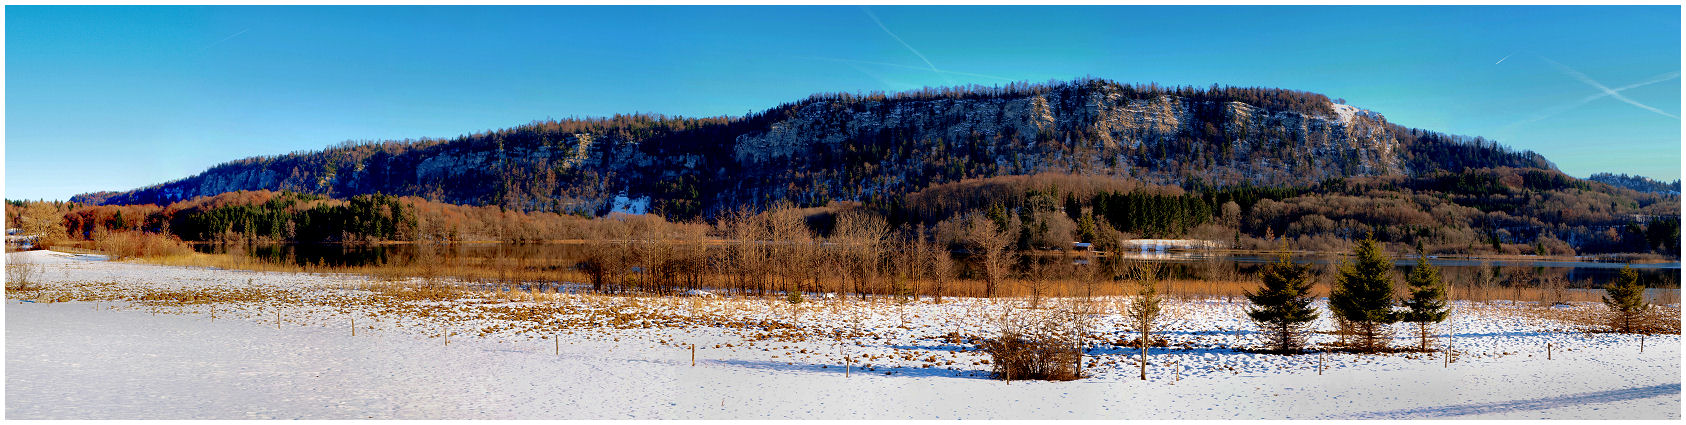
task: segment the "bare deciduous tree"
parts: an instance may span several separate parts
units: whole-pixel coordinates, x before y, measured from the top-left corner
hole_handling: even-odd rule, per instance
[[[1016,252],[1009,249],[1014,240],[1013,236],[999,228],[996,223],[980,214],[973,213],[965,221],[965,237],[974,257],[979,261],[985,277],[985,296],[991,298],[995,297],[1000,286],[1017,256]]]

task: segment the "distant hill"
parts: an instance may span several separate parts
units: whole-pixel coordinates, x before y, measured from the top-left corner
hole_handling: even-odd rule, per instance
[[[741,117],[688,118],[644,115],[545,121],[453,138],[347,143],[321,150],[232,161],[182,179],[128,191],[81,194],[71,200],[86,204],[160,204],[240,190],[283,190],[342,198],[363,194],[384,193],[466,205],[498,205],[517,210],[596,214],[640,208],[672,218],[703,216],[738,206],[764,207],[780,200],[807,207],[838,201],[886,202],[928,187],[970,179],[1043,173],[1122,177],[1158,184],[1220,186],[1243,184],[1266,186],[1309,185],[1333,178],[1368,176],[1420,176],[1469,168],[1510,167],[1555,170],[1552,164],[1534,152],[1509,150],[1491,141],[1404,127],[1388,122],[1381,114],[1335,103],[1322,94],[1268,88],[1208,87],[1165,87],[1086,79],[1068,82],[932,89],[892,94],[822,94]]]
[[[1667,194],[1680,195],[1681,183],[1678,179],[1669,183],[1665,183],[1641,176],[1630,176],[1626,174],[1599,173],[1588,177],[1588,180],[1595,181],[1646,193]]]

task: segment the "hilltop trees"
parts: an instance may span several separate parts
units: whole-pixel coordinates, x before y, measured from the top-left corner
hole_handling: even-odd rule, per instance
[[[1603,303],[1613,311],[1611,326],[1616,332],[1631,333],[1641,330],[1643,316],[1650,307],[1644,300],[1645,286],[1639,282],[1638,274],[1629,267],[1624,267],[1620,272],[1616,281],[1609,284],[1605,288],[1606,294],[1603,298]]]
[[[1259,274],[1264,286],[1256,292],[1249,291],[1245,295],[1255,306],[1246,313],[1265,332],[1272,350],[1279,353],[1296,353],[1304,346],[1305,327],[1319,315],[1310,305],[1313,300],[1311,292],[1310,265],[1295,265],[1284,253],[1277,262],[1266,265]]]
[[[1360,340],[1358,348],[1369,353],[1386,347],[1383,339],[1389,334],[1388,325],[1399,321],[1399,315],[1393,311],[1393,284],[1391,274],[1391,262],[1382,252],[1375,238],[1366,238],[1355,249],[1356,260],[1342,265],[1336,279],[1336,284],[1330,296],[1330,308],[1335,315],[1351,323]]]
[[[1446,285],[1440,276],[1438,268],[1429,264],[1424,255],[1419,255],[1418,262],[1406,278],[1406,282],[1410,289],[1411,297],[1403,301],[1404,306],[1408,308],[1401,316],[1402,321],[1414,323],[1418,326],[1419,340],[1419,350],[1427,350],[1430,337],[1430,325],[1446,320],[1448,313],[1446,302]]]

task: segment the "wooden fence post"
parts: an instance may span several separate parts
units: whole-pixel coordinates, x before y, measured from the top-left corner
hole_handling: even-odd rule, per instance
[[[1546,349],[1547,347],[1547,359],[1550,360],[1552,359],[1551,353],[1552,351],[1552,344],[1548,343]]]
[[[696,364],[696,347],[694,343],[690,344],[691,358],[691,365],[693,368]]]
[[[1324,365],[1324,360],[1325,352],[1319,352],[1318,375],[1322,376]]]

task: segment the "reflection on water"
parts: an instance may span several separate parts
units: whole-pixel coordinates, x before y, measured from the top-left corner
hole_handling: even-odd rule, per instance
[[[519,263],[559,265],[573,265],[590,247],[582,244],[533,244],[517,245],[483,243],[477,244],[428,245],[410,244],[364,246],[330,245],[200,245],[195,248],[206,253],[236,253],[275,263],[337,267],[379,265],[408,265],[420,261],[460,260],[477,261],[499,258],[511,259]],[[1561,278],[1572,288],[1599,288],[1613,279],[1625,264],[1587,261],[1565,261],[1491,260],[1431,257],[1430,262],[1442,269],[1442,274],[1450,283],[1470,282],[1482,274],[1481,270],[1486,267],[1486,275],[1501,281],[1534,278]],[[1181,251],[1159,252],[1119,252],[1123,260],[1156,262],[1174,279],[1252,280],[1262,265],[1276,261],[1276,256],[1217,252]],[[1680,262],[1669,263],[1632,265],[1646,285],[1655,288],[1680,288]],[[1339,264],[1349,259],[1336,253],[1293,254],[1290,261],[1314,265],[1314,271],[1331,276]],[[1058,262],[1088,266],[1080,255],[1067,259],[1058,254],[1026,256],[1025,261]],[[1402,258],[1394,262],[1401,274],[1416,264],[1414,258]]]

